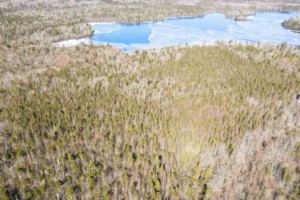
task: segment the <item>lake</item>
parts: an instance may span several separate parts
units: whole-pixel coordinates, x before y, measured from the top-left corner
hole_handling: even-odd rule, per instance
[[[236,21],[227,17],[221,13],[214,13],[199,17],[181,17],[167,18],[158,22],[151,22],[135,24],[117,23],[91,23],[94,32],[89,41],[94,44],[104,44],[108,43],[116,46],[125,51],[130,51],[140,49],[159,48],[172,45],[196,44],[211,43],[217,41],[231,41],[229,40],[252,42],[287,43],[295,46],[300,45],[300,34],[283,28],[281,24],[284,20],[294,16],[300,16],[300,12],[277,12],[261,11],[253,15],[245,17],[245,21]]]

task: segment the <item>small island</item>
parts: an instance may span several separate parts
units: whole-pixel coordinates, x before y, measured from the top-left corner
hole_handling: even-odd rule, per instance
[[[282,25],[284,28],[299,32],[300,30],[300,16],[296,16],[298,17],[291,17],[290,19],[286,20],[282,23]]]

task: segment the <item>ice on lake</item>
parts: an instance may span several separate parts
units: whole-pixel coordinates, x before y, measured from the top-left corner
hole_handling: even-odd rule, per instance
[[[93,23],[91,24],[94,30],[94,32],[90,39],[91,39],[91,43],[96,44],[108,43],[116,46],[124,50],[130,50],[154,48],[159,48],[172,45],[179,45],[203,43],[209,43],[217,41],[228,41],[232,40],[236,41],[257,42],[282,43],[286,42],[291,45],[300,45],[300,34],[283,28],[280,24],[286,19],[288,19],[293,16],[300,16],[300,13],[292,12],[265,12],[261,11],[256,13],[255,15],[248,16],[245,21],[238,21],[225,17],[225,15],[221,13],[214,13],[206,15],[202,17],[184,17],[168,18],[162,21],[156,22],[151,22],[135,24],[117,23]]]

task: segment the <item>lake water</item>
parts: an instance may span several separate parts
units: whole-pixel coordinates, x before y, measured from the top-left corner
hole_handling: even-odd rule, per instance
[[[186,18],[182,17],[168,18],[162,21],[137,24],[113,23],[91,23],[95,33],[91,36],[90,40],[93,44],[102,43],[108,43],[116,46],[126,51],[129,51],[139,49],[158,48],[166,46],[202,43],[209,43],[222,40],[223,41],[231,41],[229,40],[252,42],[260,42],[281,43],[285,42],[291,45],[300,45],[300,34],[283,28],[281,24],[284,20],[294,16],[300,16],[300,13],[292,12],[258,12],[254,15],[248,16],[245,21],[236,21],[226,17],[221,13],[215,13],[206,15],[202,17],[192,17]]]

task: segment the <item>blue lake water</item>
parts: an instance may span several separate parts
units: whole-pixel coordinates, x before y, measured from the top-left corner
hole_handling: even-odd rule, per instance
[[[136,24],[112,23],[91,23],[95,33],[91,37],[92,43],[108,43],[128,51],[139,49],[158,48],[173,45],[178,45],[204,43],[208,43],[218,41],[228,41],[233,40],[251,42],[258,42],[281,43],[285,42],[291,45],[300,45],[300,33],[293,32],[285,29],[280,25],[284,20],[294,16],[300,16],[300,13],[292,12],[258,12],[254,15],[248,16],[245,21],[236,21],[226,17],[221,13],[215,13],[206,15],[202,17],[186,17],[168,18],[162,21]]]

